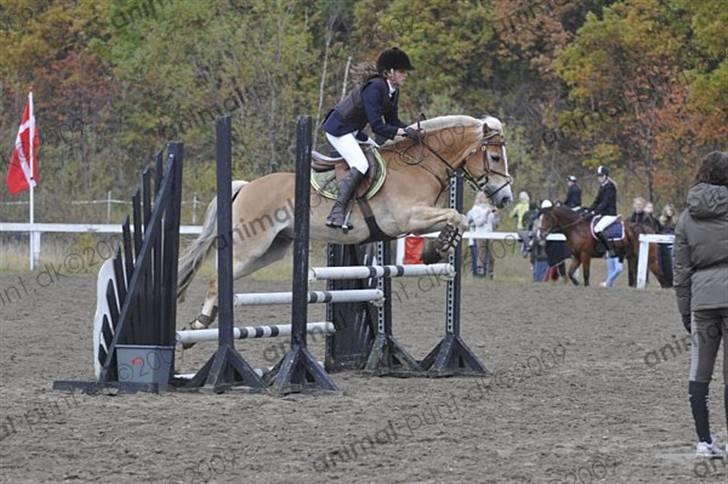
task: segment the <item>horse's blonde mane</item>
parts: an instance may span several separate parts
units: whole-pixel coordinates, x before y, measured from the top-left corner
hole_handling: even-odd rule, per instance
[[[446,115],[424,120],[420,123],[420,127],[428,133],[436,132],[440,130],[454,128],[475,128],[482,131],[483,126],[487,124],[489,128],[498,131],[502,133],[502,124],[497,118],[487,115],[484,119],[480,119],[465,115]],[[406,139],[404,136],[396,136],[393,140],[389,140],[382,145],[382,147],[393,147]],[[409,127],[417,127],[417,123],[412,123]]]

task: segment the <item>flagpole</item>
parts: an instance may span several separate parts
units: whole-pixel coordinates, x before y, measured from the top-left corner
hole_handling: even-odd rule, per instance
[[[30,122],[30,136],[29,140],[30,164],[30,172],[29,211],[29,222],[31,227],[29,253],[30,251],[30,268],[31,272],[35,270],[36,240],[36,233],[34,229],[34,179],[35,175],[34,170],[34,158],[35,154],[34,152],[35,128],[32,89],[29,93],[28,98],[30,114],[29,118]]]

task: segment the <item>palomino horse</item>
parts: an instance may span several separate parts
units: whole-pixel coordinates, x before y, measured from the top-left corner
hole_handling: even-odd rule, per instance
[[[447,202],[443,193],[448,186],[450,174],[457,169],[463,169],[465,179],[485,192],[500,208],[512,201],[503,129],[499,120],[492,117],[481,119],[465,116],[444,116],[422,122],[420,127],[425,131],[424,139],[419,142],[400,137],[386,143],[380,148],[387,165],[387,177],[381,189],[368,201],[380,230],[391,239],[409,233],[426,233],[434,231],[463,232],[468,228],[465,216],[452,209],[437,207]],[[284,257],[294,238],[293,206],[295,173],[273,173],[249,182],[234,182],[232,208],[233,232],[224,243],[233,240],[234,278],[244,277]],[[352,229],[347,232],[327,227],[324,221],[334,202],[311,191],[310,239],[341,244],[355,244],[373,240],[359,205],[355,203],[351,216]],[[216,220],[216,199],[208,207],[201,235],[188,247],[179,260],[178,297],[182,297],[190,282],[210,251],[217,237]],[[209,281],[207,294],[201,313],[189,326],[194,329],[208,328],[216,316],[218,284],[215,274]]]
[[[543,242],[550,233],[561,233],[565,235],[569,249],[574,257],[568,270],[568,275],[573,284],[579,285],[573,274],[579,266],[583,266],[583,277],[585,286],[589,286],[590,267],[591,257],[603,257],[604,250],[600,242],[591,235],[590,220],[583,217],[577,212],[565,207],[554,207],[542,209],[537,232],[537,239]],[[610,241],[610,245],[613,244],[616,255],[621,258],[626,258],[628,262],[628,285],[633,288],[636,284],[636,279],[639,245],[638,237],[639,233],[630,222],[624,222],[625,229],[624,240]],[[649,267],[660,283],[661,287],[670,287],[663,279],[658,265],[656,247],[651,243],[649,250]]]

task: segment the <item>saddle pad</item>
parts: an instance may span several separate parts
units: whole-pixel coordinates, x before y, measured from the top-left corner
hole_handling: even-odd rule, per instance
[[[613,223],[608,226],[603,230],[603,234],[606,236],[607,240],[623,240],[625,236],[624,222],[620,219],[616,219]],[[598,222],[599,218],[592,219],[591,227],[592,237],[597,238],[594,231],[594,225]]]
[[[323,172],[317,172],[313,170],[311,172],[311,187],[322,196],[334,200],[338,197],[339,191],[338,183],[336,180],[336,174],[334,170]],[[364,198],[370,199],[380,190],[384,183],[387,174],[386,163],[377,148],[373,150],[378,166],[378,171],[375,179],[372,183]]]

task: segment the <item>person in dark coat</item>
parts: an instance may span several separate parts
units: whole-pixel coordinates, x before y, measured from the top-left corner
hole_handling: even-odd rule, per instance
[[[644,209],[646,201],[643,197],[636,197],[633,201],[633,212],[630,217],[629,222],[636,224],[641,225],[645,224],[645,219],[646,215]]]
[[[712,152],[704,158],[696,176],[696,184],[688,193],[687,208],[680,216],[676,226],[673,250],[673,262],[674,284],[678,307],[684,327],[691,333],[692,348],[688,390],[691,409],[698,438],[696,452],[698,456],[711,458],[724,457],[723,449],[717,446],[710,433],[708,406],[709,385],[721,341],[728,332],[728,154],[724,152]],[[728,353],[723,347],[723,383],[728,383]],[[728,384],[724,389],[724,398],[728,406]]]
[[[615,257],[614,251],[608,243],[602,231],[617,219],[617,191],[615,183],[609,177],[609,168],[601,164],[597,170],[597,175],[600,185],[598,193],[593,203],[589,208],[590,215],[602,215],[601,219],[597,222],[594,228],[595,235],[609,252],[610,257]]]
[[[566,198],[563,203],[563,205],[572,209],[577,210],[580,208],[582,203],[581,198],[581,189],[577,183],[576,176],[570,175],[567,180],[568,190]]]
[[[655,233],[662,233],[662,227],[659,221],[655,216],[654,211],[654,204],[648,201],[645,205],[644,214],[645,212],[644,224],[652,228]]]
[[[359,143],[375,143],[362,131],[368,124],[375,134],[387,139],[392,139],[398,135],[419,139],[420,133],[416,128],[409,128],[399,119],[398,112],[399,89],[405,80],[408,72],[414,69],[407,54],[398,48],[383,50],[377,61],[377,73],[350,91],[327,115],[323,122],[322,127],[329,142],[346,161],[351,168],[345,178],[340,181],[338,197],[326,221],[327,226],[335,228],[343,227],[345,220],[345,211],[359,184],[368,169],[368,163]]]

